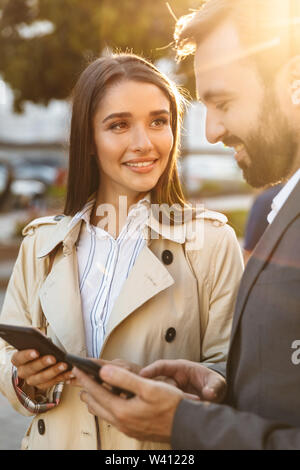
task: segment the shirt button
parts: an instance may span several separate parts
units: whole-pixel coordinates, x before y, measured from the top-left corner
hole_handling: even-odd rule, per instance
[[[170,343],[171,342],[175,339],[176,335],[176,331],[175,328],[171,327],[172,328],[168,328],[168,329],[165,336],[165,340]]]
[[[40,435],[44,435],[45,433],[45,423],[43,419],[39,419],[38,422],[38,431]]]
[[[172,252],[168,250],[164,250],[162,254],[162,260],[164,264],[169,265],[173,262],[173,256]]]

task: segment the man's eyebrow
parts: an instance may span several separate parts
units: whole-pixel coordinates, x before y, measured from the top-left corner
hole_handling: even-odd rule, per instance
[[[128,112],[121,112],[119,113],[113,113],[107,116],[102,122],[103,123],[111,119],[118,118],[127,118],[132,117],[132,114]],[[151,116],[155,116],[159,115],[164,114],[170,115],[170,112],[165,109],[160,109],[162,110],[155,110],[150,112],[149,115]]]
[[[235,93],[224,90],[220,89],[221,90],[210,90],[205,92],[203,96],[203,97],[200,98],[198,94],[197,95],[199,101],[204,103],[207,102],[211,102],[215,99],[222,97],[223,98],[230,98],[234,97],[234,94]]]

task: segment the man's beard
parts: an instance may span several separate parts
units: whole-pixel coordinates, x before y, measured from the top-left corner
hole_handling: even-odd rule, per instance
[[[258,120],[257,130],[251,133],[244,143],[249,158],[248,162],[242,160],[239,165],[242,168],[244,177],[249,184],[254,187],[262,187],[278,183],[286,180],[290,177],[296,163],[298,144],[293,130],[287,118],[281,110],[280,105],[273,92],[266,91],[262,111]]]

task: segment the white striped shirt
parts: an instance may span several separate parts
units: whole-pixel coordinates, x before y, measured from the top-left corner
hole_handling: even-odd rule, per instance
[[[99,357],[104,340],[107,322],[112,311],[115,302],[139,254],[146,242],[143,233],[149,214],[150,201],[146,197],[130,209],[126,222],[116,240],[106,231],[90,224],[90,217],[95,201],[89,201],[80,212],[75,215],[70,224],[76,223],[79,219],[83,219],[80,235],[76,244],[78,264],[79,280],[83,316],[85,328],[87,350],[89,357]]]

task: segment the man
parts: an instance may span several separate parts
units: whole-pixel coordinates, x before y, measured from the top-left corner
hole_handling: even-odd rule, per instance
[[[209,0],[200,11],[179,22],[180,26],[177,37],[183,55],[195,46],[195,68],[198,96],[207,108],[206,133],[211,144],[220,141],[236,149],[235,157],[246,179],[254,188],[288,181],[277,198],[269,218],[270,225],[259,242],[248,264],[241,284],[236,307],[226,373],[227,393],[224,404],[207,403],[222,398],[224,380],[221,375],[200,365],[185,361],[160,361],[145,368],[141,373],[144,377],[169,376],[177,382],[178,388],[159,382],[149,380],[112,366],[105,366],[100,373],[105,381],[133,391],[137,396],[127,401],[111,394],[77,370],[76,374],[85,390],[81,398],[88,404],[90,411],[117,426],[122,431],[136,438],[171,442],[174,449],[300,449],[300,185],[300,1],[293,0]],[[198,402],[186,399],[183,392],[197,394],[204,401]]]

